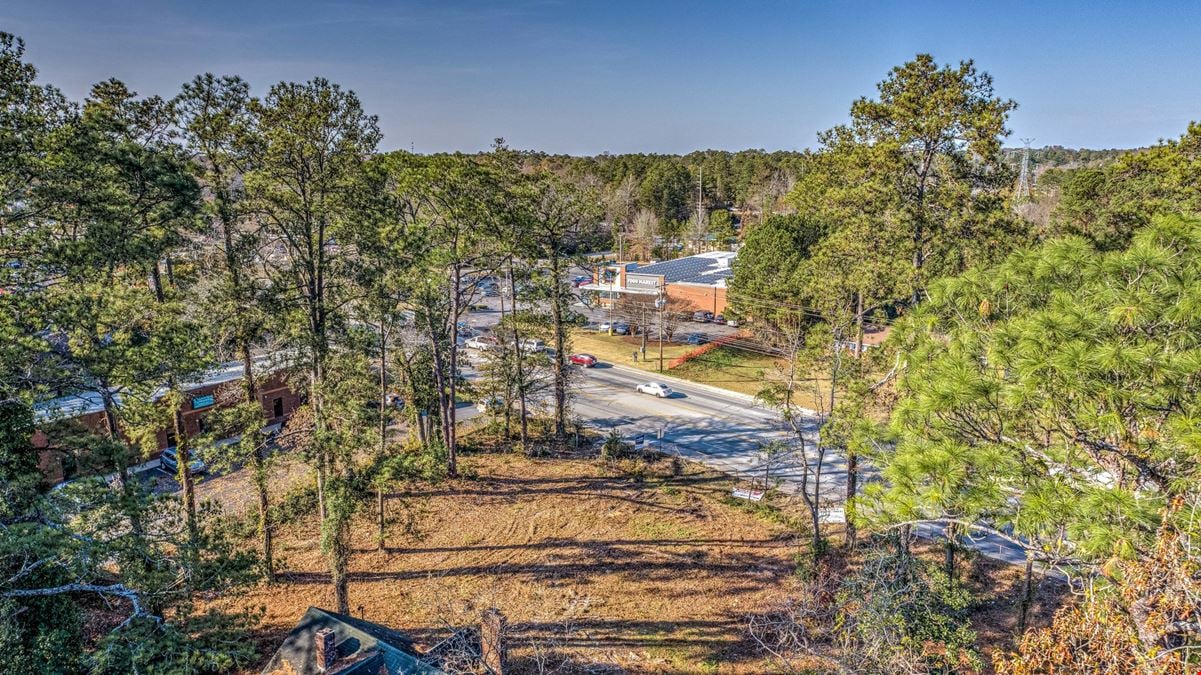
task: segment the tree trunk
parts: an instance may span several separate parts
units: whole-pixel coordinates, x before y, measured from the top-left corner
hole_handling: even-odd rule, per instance
[[[944,530],[944,535],[946,539],[944,569],[948,579],[948,587],[953,589],[955,580],[955,553],[957,530],[955,523],[949,523]]]
[[[1020,604],[1020,613],[1018,631],[1019,638],[1024,634],[1028,623],[1028,613],[1031,607],[1033,600],[1033,585],[1032,581],[1033,571],[1033,558],[1028,555],[1025,566],[1024,589],[1023,597]]]
[[[461,270],[460,265],[456,263],[453,267],[451,282],[451,311],[450,324],[451,338],[449,342],[449,399],[446,414],[447,420],[444,424],[447,435],[447,454],[448,476],[457,477],[457,436],[456,419],[457,411],[456,404],[458,347],[457,342],[457,323],[460,313],[461,293],[460,295]]]
[[[264,561],[266,578],[269,583],[274,581],[272,526],[270,521],[269,498],[269,475],[267,469],[267,462],[269,450],[265,441],[257,446],[251,458],[258,503],[259,521],[259,533]],[[254,373],[251,351],[247,342],[243,340],[239,347],[240,354],[244,369],[243,385],[245,401],[252,406],[259,406],[256,379]]]
[[[512,307],[513,327],[512,331],[515,360],[519,409],[520,431],[520,446],[522,454],[528,454],[529,449],[527,400],[527,394],[520,333],[517,327],[518,317],[518,306],[514,278],[512,259],[510,257],[508,269],[506,273],[512,299]]]
[[[348,576],[347,567],[349,551],[348,538],[348,524],[344,517],[339,517],[336,523],[331,524],[336,529],[332,538],[331,557],[331,579],[334,589],[336,612],[343,614],[350,614],[350,608],[348,594]]]
[[[555,437],[557,442],[562,443],[566,437],[567,393],[566,351],[566,329],[564,323],[563,291],[560,270],[560,258],[557,250],[552,255],[552,282],[554,291],[553,295],[552,312],[554,330],[555,350],[554,374],[555,418]],[[643,354],[645,354],[646,332],[644,327],[643,332]]]
[[[512,410],[511,412],[513,388],[511,382],[506,382],[504,401],[504,436],[506,444],[511,441],[512,431]],[[503,327],[506,313],[505,304],[504,293],[500,293],[499,301],[500,311],[499,325]],[[516,320],[516,314],[511,312],[512,321]]]
[[[266,466],[265,455],[267,451],[265,445],[261,445],[252,456],[252,467],[257,494],[259,521],[259,531],[266,579],[270,583],[275,581],[273,554],[273,538],[268,495],[268,485],[269,479]]]
[[[181,497],[185,512],[186,524],[190,539],[194,540],[197,535],[196,512],[196,504],[193,477],[190,465],[190,448],[182,410],[177,408],[173,414],[176,443],[177,473],[176,477],[181,486]]]
[[[847,548],[853,548],[855,544],[857,533],[855,524],[853,520],[854,510],[854,502],[857,492],[857,453],[853,447],[846,447],[847,470],[846,496],[844,509],[845,531],[845,541]],[[861,361],[863,350],[864,322],[863,298],[862,293],[857,292],[856,329],[856,359]]]
[[[845,543],[848,548],[853,548],[856,542],[857,532],[853,519],[854,513],[854,505],[857,489],[857,453],[852,449],[846,448],[847,462],[847,472],[846,501],[844,509],[845,529],[846,536]]]
[[[378,536],[378,550],[384,550],[385,546],[385,506],[383,485],[381,484],[377,485],[377,514]]]
[[[452,434],[447,413],[448,407],[453,407],[453,398],[448,404],[448,389],[446,367],[443,361],[438,332],[434,328],[432,318],[427,318],[427,325],[431,347],[431,354],[433,361],[433,372],[435,388],[437,395],[442,439],[445,446],[449,447]],[[454,467],[454,462],[448,457],[448,474]]]
[[[379,433],[379,453],[382,457],[386,451],[387,435],[387,424],[389,417],[389,412],[387,403],[388,397],[386,349],[387,337],[385,327],[385,319],[381,316],[380,333],[380,366]]]
[[[127,493],[131,490],[129,466],[129,457],[128,446],[121,437],[115,410],[115,403],[108,382],[101,379],[100,386],[106,424],[107,436],[110,441],[121,444],[126,449],[117,464],[118,475],[121,482],[122,490]],[[140,517],[136,512],[129,515],[131,533],[141,537],[144,531],[143,524]]]

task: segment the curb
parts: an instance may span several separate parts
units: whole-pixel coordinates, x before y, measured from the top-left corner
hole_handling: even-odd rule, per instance
[[[746,394],[673,376],[658,372],[639,369],[617,364],[610,363],[611,368],[630,374],[636,374],[645,376],[649,379],[659,379],[689,387],[698,388],[720,395],[738,399],[753,404],[757,407],[764,407],[755,401],[753,396]]]
[[[758,401],[754,396],[711,385],[700,383],[654,371],[647,371],[618,364],[610,363],[611,368],[627,373],[644,375],[651,379],[659,379],[691,388],[698,388],[715,394],[740,400],[750,404],[754,407],[764,410],[773,410]],[[808,409],[798,408],[799,412],[807,417],[819,417],[818,412]]]

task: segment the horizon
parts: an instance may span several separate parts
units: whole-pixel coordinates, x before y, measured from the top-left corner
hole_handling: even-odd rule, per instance
[[[1033,148],[1135,149],[1180,136],[1201,109],[1201,91],[1188,75],[1201,67],[1201,44],[1191,38],[1190,27],[1201,23],[1201,5],[1168,2],[1153,8],[1067,3],[1048,8],[1026,3],[1002,8],[924,2],[901,8],[877,3],[771,3],[729,8],[715,2],[637,5],[527,1],[501,5],[454,3],[321,2],[238,4],[222,1],[195,7],[186,3],[46,2],[15,0],[0,12],[0,28],[21,37],[42,81],[81,101],[93,83],[115,76],[141,95],[174,96],[185,81],[202,72],[242,75],[260,97],[274,82],[323,76],[357,93],[368,113],[380,116],[384,150],[479,153],[501,136],[515,149],[570,156],[639,153],[676,155],[708,150],[800,151],[816,148],[818,132],[846,121],[853,100],[873,96],[890,69],[924,52],[943,64],[973,58],[977,68],[993,76],[996,95],[1019,103],[1009,121],[1006,148],[1021,148],[1020,138],[1034,138]]]

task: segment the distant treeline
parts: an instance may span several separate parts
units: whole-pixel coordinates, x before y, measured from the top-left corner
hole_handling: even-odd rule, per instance
[[[1139,149],[1104,149],[1068,148],[1056,145],[1030,149],[1031,168],[1038,171],[1054,168],[1068,168],[1103,165],[1114,161],[1122,155]],[[1023,151],[1022,147],[1009,147],[1002,150],[1002,157],[1014,167],[1020,167]]]

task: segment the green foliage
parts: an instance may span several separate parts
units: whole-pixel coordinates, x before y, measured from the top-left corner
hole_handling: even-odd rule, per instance
[[[8,673],[29,673],[33,675],[63,675],[86,672],[79,646],[84,640],[82,614],[76,604],[66,597],[49,597],[18,602],[11,600],[0,600],[0,671]]]
[[[845,658],[854,670],[864,672],[910,672],[955,673],[979,669],[981,660],[974,650],[975,634],[970,628],[966,613],[974,599],[960,586],[950,586],[939,567],[885,544],[871,549],[860,568],[844,579],[837,595],[839,611],[835,621]]]
[[[374,469],[375,481],[384,483],[392,481],[419,480],[430,482],[437,482],[446,478],[445,450],[440,443],[435,442],[426,447],[417,446],[403,449],[384,458]]]
[[[1137,231],[1151,222],[1156,215],[1177,214],[1198,214],[1201,209],[1201,124],[1191,123],[1182,138],[1165,142],[1145,150],[1124,154],[1113,162],[1100,167],[1081,168],[1068,172],[1062,182],[1062,198],[1051,219],[1051,235],[1073,234],[1086,237],[1102,250],[1117,250],[1128,245]]]
[[[688,170],[680,163],[665,160],[654,163],[642,180],[641,189],[641,204],[652,212],[663,223],[671,221],[682,223],[687,220],[690,212],[690,197],[694,192],[692,179]]]
[[[998,524],[1010,523],[1045,554],[1096,561],[1142,554],[1151,543],[1164,505],[1196,484],[1201,452],[1196,423],[1201,413],[1196,373],[1201,372],[1201,302],[1196,291],[1201,274],[1201,222],[1176,217],[1159,219],[1136,233],[1128,250],[1099,253],[1083,240],[1068,238],[1014,254],[1005,263],[935,284],[926,303],[900,332],[907,365],[891,424],[896,443],[881,458],[886,483],[871,489],[883,513],[896,520],[950,516],[969,522],[984,518]]]
[[[737,234],[735,230],[732,217],[729,211],[725,209],[719,209],[709,213],[709,231],[713,236],[719,248],[725,248],[730,242],[736,238]]]

